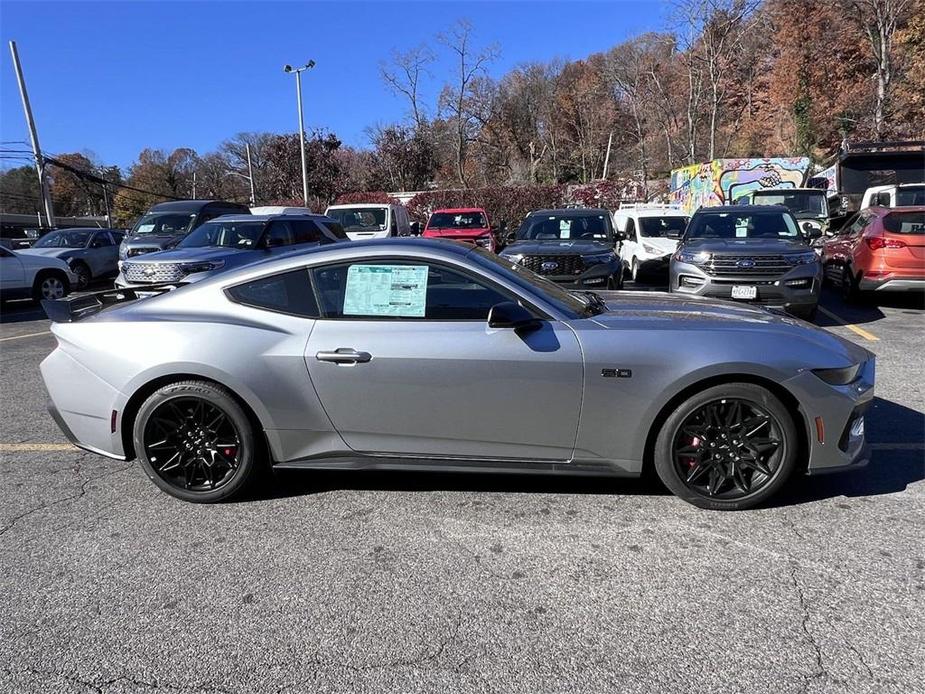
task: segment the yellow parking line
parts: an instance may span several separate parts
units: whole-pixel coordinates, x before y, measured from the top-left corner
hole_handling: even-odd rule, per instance
[[[12,340],[22,339],[32,337],[44,335],[51,334],[50,331],[42,331],[44,332],[32,333],[21,335],[0,338],[0,342]]]
[[[818,310],[840,325],[845,327],[860,336],[870,341],[879,341],[879,338],[867,331],[853,324],[847,322],[837,315],[819,305]]]
[[[77,448],[71,444],[61,443],[28,443],[10,444],[0,443],[0,452],[28,452],[51,451],[61,451],[74,450]]]

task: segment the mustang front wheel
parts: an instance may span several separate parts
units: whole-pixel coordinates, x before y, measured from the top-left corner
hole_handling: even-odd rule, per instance
[[[772,495],[784,484],[794,468],[798,449],[796,429],[786,409],[777,397],[761,386],[745,383],[735,383],[709,388],[689,398],[667,419],[658,436],[655,448],[655,466],[661,481],[677,496],[699,507],[720,510],[736,510],[754,507]]]
[[[140,408],[134,424],[134,442],[136,451],[147,474],[156,485],[168,494],[188,501],[208,503],[226,500],[243,489],[256,470],[254,433],[248,417],[228,391],[213,383],[202,381],[185,381],[164,386],[151,395]]]

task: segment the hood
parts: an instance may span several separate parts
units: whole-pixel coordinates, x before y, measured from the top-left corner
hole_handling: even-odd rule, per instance
[[[663,252],[668,253],[674,252],[677,248],[679,242],[678,238],[659,237],[661,236],[650,237],[642,236],[639,240],[640,243],[644,243],[658,249]]]
[[[516,254],[531,255],[586,255],[603,253],[614,250],[613,246],[605,241],[580,239],[572,240],[519,240],[505,247],[503,254],[508,255]]]
[[[806,243],[799,239],[759,238],[745,239],[723,239],[708,238],[704,239],[689,239],[682,245],[685,249],[709,252],[747,255],[764,254],[782,254],[809,250],[810,248]]]
[[[219,247],[200,247],[198,248],[177,248],[169,250],[150,253],[129,258],[123,262],[135,264],[158,263],[199,262],[223,260],[227,263],[240,259],[251,258],[255,256],[268,257],[267,252],[262,250],[242,249]]]
[[[467,229],[463,230],[457,229],[426,229],[423,234],[424,237],[435,238],[457,238],[470,239],[490,235],[490,229],[486,228],[480,228],[478,229]]]
[[[771,311],[756,305],[686,295],[649,292],[615,291],[599,291],[609,310],[591,319],[606,330],[624,328],[628,322],[641,321],[649,322],[663,321],[670,325],[687,327],[715,330],[730,329],[747,329],[751,326],[766,329],[770,328],[793,336],[793,338],[811,342],[819,348],[844,360],[845,364],[862,362],[874,356],[867,350],[825,330],[785,314]]]
[[[131,247],[155,247],[164,248],[169,244],[173,242],[178,242],[184,235],[166,235],[142,234],[133,236],[126,236],[123,242],[124,245]]]
[[[28,255],[48,257],[60,258],[67,254],[77,251],[84,250],[79,248],[65,248],[59,247],[57,248],[30,248],[17,250],[17,252],[24,255]]]

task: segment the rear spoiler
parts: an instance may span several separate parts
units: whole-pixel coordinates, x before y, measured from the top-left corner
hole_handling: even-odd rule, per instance
[[[99,291],[76,294],[65,298],[52,300],[42,300],[41,304],[47,316],[52,322],[61,323],[75,322],[100,312],[106,307],[137,300],[148,294],[161,294],[176,288],[181,285],[177,283],[152,285],[132,288],[116,288]]]

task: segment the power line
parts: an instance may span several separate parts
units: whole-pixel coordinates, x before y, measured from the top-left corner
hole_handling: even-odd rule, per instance
[[[87,180],[95,182],[101,185],[107,185],[112,187],[128,189],[139,193],[172,200],[178,200],[182,199],[171,195],[159,193],[140,188],[123,183],[114,182],[74,167],[53,157],[44,157],[47,162],[72,173]]]

